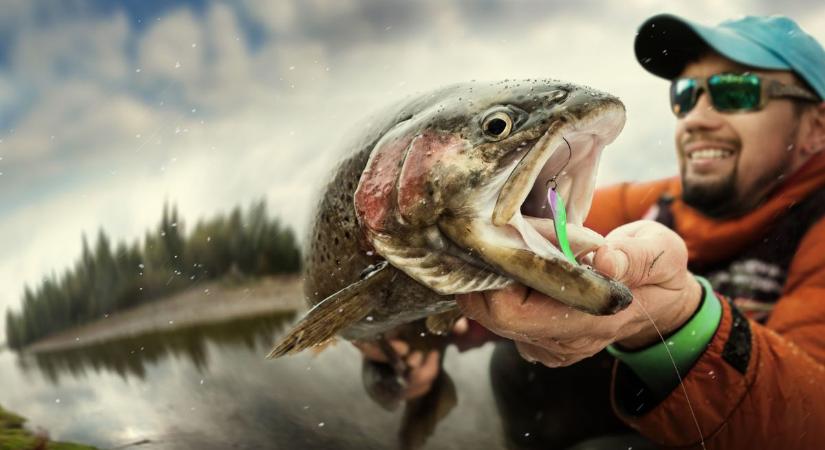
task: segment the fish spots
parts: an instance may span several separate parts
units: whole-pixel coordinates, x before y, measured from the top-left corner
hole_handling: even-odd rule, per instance
[[[481,182],[482,178],[482,172],[479,170],[472,170],[469,175],[468,179],[468,183],[471,188],[475,188],[479,186]]]

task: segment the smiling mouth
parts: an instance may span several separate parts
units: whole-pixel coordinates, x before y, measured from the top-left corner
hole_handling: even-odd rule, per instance
[[[732,150],[716,148],[707,148],[709,149],[695,150],[690,152],[686,156],[689,161],[701,161],[720,160],[730,158],[735,154]]]

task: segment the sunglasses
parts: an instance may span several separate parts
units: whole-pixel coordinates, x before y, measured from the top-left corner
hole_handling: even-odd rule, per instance
[[[819,97],[806,89],[798,86],[786,84],[751,73],[721,73],[712,75],[706,78],[677,78],[672,81],[670,92],[670,98],[672,110],[677,117],[683,117],[694,108],[702,90],[706,92],[715,110],[725,113],[758,111],[764,107],[770,99],[786,97],[804,101],[820,102]]]

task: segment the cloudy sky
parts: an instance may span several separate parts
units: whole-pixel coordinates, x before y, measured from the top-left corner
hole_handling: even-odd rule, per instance
[[[35,285],[45,274],[60,273],[79,255],[81,234],[93,236],[100,227],[117,240],[133,241],[158,220],[164,200],[177,204],[186,224],[264,197],[272,210],[297,229],[306,223],[312,195],[339,151],[341,139],[357,131],[371,111],[403,96],[455,81],[547,76],[587,84],[618,95],[627,104],[628,120],[624,133],[608,148],[600,172],[600,185],[626,179],[647,179],[673,174],[672,120],[666,101],[667,83],[645,73],[633,58],[632,43],[636,27],[652,13],[670,12],[710,23],[738,15],[784,13],[795,18],[820,41],[825,41],[825,2],[785,2],[763,0],[623,1],[476,1],[292,0],[231,2],[203,0],[153,2],[141,0],[54,1],[0,0],[0,288],[0,311],[18,307],[24,284]]]

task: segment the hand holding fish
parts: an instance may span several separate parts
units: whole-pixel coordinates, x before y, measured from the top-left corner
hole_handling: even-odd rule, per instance
[[[441,370],[441,349],[422,350],[414,348],[415,343],[411,343],[399,336],[393,336],[385,341],[388,345],[383,347],[376,341],[352,341],[353,345],[360,350],[366,360],[379,363],[392,364],[391,359],[396,359],[403,367],[404,377],[403,390],[400,394],[400,397],[407,400],[417,398],[429,392]],[[459,318],[451,329],[451,339],[459,338],[467,332],[469,326],[466,318]]]
[[[633,302],[624,310],[610,316],[594,316],[569,307],[539,292],[519,284],[498,290],[459,295],[456,299],[464,314],[480,323],[498,335],[514,340],[523,358],[553,367],[569,365],[593,355],[614,342],[628,348],[641,348],[659,339],[654,322],[663,336],[678,328],[689,319],[698,306],[701,298],[701,286],[687,269],[687,252],[684,242],[675,232],[656,222],[637,221],[618,228],[606,236],[605,244],[596,251],[593,265],[596,270],[628,286],[633,294]]]

